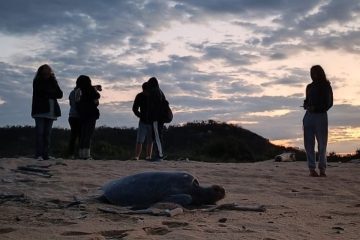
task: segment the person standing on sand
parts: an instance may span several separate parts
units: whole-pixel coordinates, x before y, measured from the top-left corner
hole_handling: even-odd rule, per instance
[[[152,126],[150,121],[148,108],[149,102],[149,86],[148,82],[144,82],[142,86],[143,91],[137,94],[134,101],[132,109],[133,113],[139,118],[139,122],[137,134],[135,153],[135,160],[139,160],[141,153],[143,144],[146,140],[146,156],[145,160],[150,160],[152,155],[153,142],[152,133]]]
[[[35,158],[39,160],[44,160],[53,159],[49,155],[49,150],[52,126],[54,120],[61,116],[61,111],[57,99],[61,99],[63,97],[63,93],[59,86],[54,73],[50,66],[46,64],[39,67],[33,81],[33,86],[32,107],[31,116],[35,119],[36,141],[36,149]]]
[[[102,90],[100,85],[92,86],[90,77],[84,75],[80,75],[77,80],[79,88],[75,91],[75,95],[76,107],[80,117],[80,122],[81,128],[79,146],[79,158],[88,160],[92,159],[90,153],[90,147],[92,138],[95,128],[96,122],[100,115],[98,108],[100,96],[101,95],[97,92]]]
[[[328,137],[328,119],[327,112],[333,105],[333,92],[330,83],[327,79],[323,69],[319,64],[311,67],[310,73],[312,81],[312,83],[308,84],[306,88],[306,96],[303,107],[306,111],[303,121],[304,139],[304,143],[307,159],[308,167],[310,172],[310,176],[315,177],[326,177],[326,169],[327,165],[326,152]],[[318,168],[320,172],[320,176],[316,171],[316,163],[315,142],[316,138],[318,145]]]
[[[69,102],[70,106],[69,115],[68,121],[70,126],[70,137],[68,149],[68,154],[70,158],[75,159],[78,154],[75,152],[78,152],[75,147],[77,141],[79,144],[81,128],[80,117],[76,107],[75,96],[76,90],[79,89],[79,81],[76,81],[76,85],[74,89],[70,92],[69,97]]]
[[[152,77],[148,80],[149,88],[149,114],[152,125],[153,137],[155,141],[156,150],[155,157],[151,160],[156,161],[160,161],[165,159],[163,152],[163,145],[162,132],[164,124],[162,117],[162,103],[166,101],[166,98],[159,86],[158,80],[154,77]]]

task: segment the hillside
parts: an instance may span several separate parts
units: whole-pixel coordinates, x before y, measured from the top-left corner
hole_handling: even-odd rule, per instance
[[[289,150],[297,152],[297,158],[304,159],[303,153],[292,149],[287,149],[281,146],[277,146],[271,143],[266,139],[250,131],[238,126],[209,120],[210,121],[193,122],[180,126],[170,126],[165,129],[164,133],[165,151],[169,159],[189,159],[198,161],[239,162],[259,161],[264,160],[271,159],[278,154]],[[124,160],[132,158],[134,150],[136,137],[136,129],[132,128],[120,128],[100,127],[96,129],[92,146],[92,155],[97,159],[117,159]],[[32,156],[35,142],[35,136],[34,127],[26,126],[16,126],[12,127],[0,128],[0,157]],[[70,133],[68,129],[60,129],[54,128],[52,134],[52,154],[57,157],[67,157],[67,144]]]

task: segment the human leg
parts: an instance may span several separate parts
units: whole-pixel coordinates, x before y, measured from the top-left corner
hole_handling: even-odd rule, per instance
[[[85,149],[87,144],[86,144],[88,136],[88,121],[82,120],[81,121],[80,133],[79,144],[79,158],[81,159],[85,158]]]
[[[87,131],[87,135],[85,140],[84,149],[84,158],[89,159],[91,158],[90,150],[91,144],[92,139],[96,124],[96,120],[94,119],[95,120],[91,120],[88,122]]]
[[[137,133],[136,143],[135,152],[135,159],[138,160],[139,160],[141,154],[142,148],[142,146],[145,140],[146,136],[146,126],[143,122],[139,121]]]
[[[315,134],[318,145],[318,167],[320,171],[320,176],[326,176],[325,171],[326,171],[327,163],[326,153],[328,137],[328,122],[327,113],[320,113],[318,117],[316,124],[316,132]]]
[[[70,138],[69,142],[68,151],[69,156],[75,156],[75,149],[76,141],[79,141],[80,139],[80,135],[81,129],[80,120],[79,118],[69,117],[68,121],[70,126]]]
[[[49,159],[49,153],[48,155],[49,150],[51,134],[51,132],[53,121],[52,119],[42,118],[35,118],[36,141],[36,150],[35,157],[38,158],[40,157],[44,159]]]
[[[36,147],[35,158],[37,158],[42,157],[43,153],[44,145],[43,139],[44,133],[44,118],[35,118],[35,127],[36,143]]]
[[[147,124],[145,125],[146,131],[146,136],[145,140],[146,144],[146,159],[150,159],[152,158],[153,142],[152,130],[152,126],[151,124]]]
[[[93,134],[94,130],[95,130],[96,120],[90,119],[91,120],[81,121],[81,130],[80,137],[79,152],[80,158],[82,158],[86,159],[91,158],[90,155],[90,147]]]
[[[158,126],[159,136],[161,144],[162,150],[162,159],[165,159],[166,157],[164,153],[165,145],[164,139],[163,137],[164,123],[162,122],[158,122]]]
[[[43,148],[43,152],[42,156],[44,160],[50,159],[49,158],[49,153],[51,138],[51,133],[53,122],[54,120],[52,119],[44,118],[44,128],[43,143],[44,141]]]
[[[135,159],[133,160],[139,160],[140,158],[141,153],[142,149],[142,144],[140,143],[136,143],[135,152]]]
[[[163,151],[164,149],[164,144],[163,135],[164,123],[160,122],[158,122],[158,128],[159,136],[162,146]]]
[[[152,157],[153,143],[151,142],[152,143],[147,143],[146,148],[146,159],[151,159]]]
[[[160,136],[159,129],[159,125],[157,121],[153,122],[153,129],[154,137],[156,148],[156,153],[158,158],[161,159],[163,158],[162,146]]]
[[[307,112],[304,117],[303,122],[304,141],[304,145],[306,153],[308,166],[311,175],[316,168],[316,164],[315,143],[315,133],[313,121],[313,117],[311,113]]]

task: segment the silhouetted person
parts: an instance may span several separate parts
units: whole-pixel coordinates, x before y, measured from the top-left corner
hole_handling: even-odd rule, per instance
[[[303,121],[304,138],[304,142],[307,158],[308,167],[310,172],[310,176],[314,177],[318,177],[319,175],[316,171],[315,139],[317,140],[318,146],[318,166],[320,173],[320,176],[325,177],[326,175],[326,169],[327,165],[326,152],[328,137],[328,119],[327,112],[333,105],[333,92],[330,83],[327,79],[323,69],[320,65],[316,65],[311,68],[310,72],[312,83],[308,84],[306,88],[306,98],[304,101],[304,108],[306,111]]]
[[[95,128],[96,122],[100,115],[98,108],[100,96],[97,90],[101,90],[101,86],[92,86],[90,77],[84,75],[80,75],[77,80],[79,88],[75,92],[76,107],[80,117],[80,122],[81,128],[79,146],[79,157],[83,159],[91,159],[90,151],[90,147],[92,138]]]
[[[149,87],[149,111],[150,121],[152,122],[153,132],[153,137],[155,141],[155,155],[153,160],[158,161],[164,159],[163,148],[163,143],[162,132],[164,125],[162,118],[162,110],[163,102],[166,101],[166,98],[159,86],[158,81],[155,77],[151,77],[148,81]]]
[[[77,110],[76,103],[75,94],[77,89],[79,89],[79,82],[77,79],[76,83],[76,87],[70,92],[69,97],[69,102],[70,106],[68,122],[69,122],[70,128],[71,133],[69,142],[68,151],[69,156],[73,159],[78,155],[78,152],[79,148],[75,146],[77,145],[78,147],[80,138],[81,128],[80,116]]]
[[[146,142],[146,160],[150,160],[152,155],[153,142],[152,131],[152,123],[150,119],[149,108],[149,83],[145,82],[142,86],[143,91],[137,94],[134,101],[132,109],[135,115],[139,118],[139,122],[138,126],[136,143],[135,154],[135,160],[139,160],[144,142]]]
[[[63,93],[59,86],[54,73],[50,66],[46,64],[39,67],[33,81],[32,111],[31,112],[32,117],[35,119],[36,139],[36,150],[35,157],[39,160],[46,160],[50,159],[49,154],[49,148],[50,144],[51,132],[53,121],[57,119],[57,117],[61,116],[61,111],[57,99],[62,99]]]

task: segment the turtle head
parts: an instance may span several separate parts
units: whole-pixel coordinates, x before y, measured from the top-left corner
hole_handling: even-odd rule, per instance
[[[196,191],[192,193],[193,202],[191,203],[194,205],[209,205],[216,204],[217,201],[219,201],[225,197],[225,189],[222,187],[218,185],[213,185],[209,187],[200,187],[196,188]]]
[[[224,198],[225,196],[225,189],[221,186],[217,185],[213,185],[210,187],[212,191],[211,190],[212,194],[213,202],[215,203],[220,200]]]
[[[216,204],[216,202],[224,198],[225,196],[225,189],[222,187],[218,185],[211,185],[213,186],[206,187],[196,186],[194,187],[192,192],[191,193],[192,200],[193,200],[191,204],[194,205],[211,205]]]

